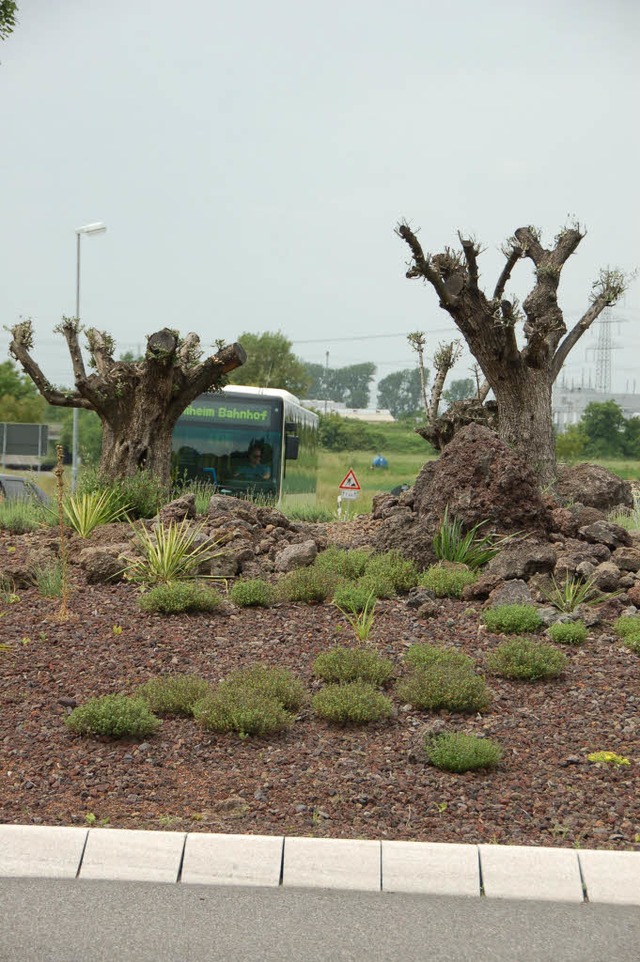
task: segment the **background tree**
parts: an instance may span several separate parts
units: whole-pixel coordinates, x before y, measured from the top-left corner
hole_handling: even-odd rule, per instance
[[[585,453],[590,457],[623,457],[623,442],[625,419],[621,408],[613,399],[603,402],[593,402],[587,405],[583,413],[580,423],[580,429],[585,441]]]
[[[376,367],[372,362],[364,362],[359,364],[347,366],[340,368],[328,368],[318,364],[305,363],[305,370],[309,385],[305,397],[318,400],[329,400],[342,403],[351,408],[368,408],[370,398],[370,385],[375,375]]]
[[[279,332],[267,332],[260,334],[245,332],[239,338],[246,352],[247,359],[241,371],[230,374],[228,382],[251,386],[283,389],[299,396],[305,396],[309,381],[304,364],[292,351],[292,342]]]
[[[395,418],[400,418],[416,414],[421,409],[421,382],[419,369],[415,367],[394,372],[381,379],[378,385],[378,404],[380,408],[388,409]],[[428,372],[425,373],[428,379]]]
[[[450,404],[471,398],[476,394],[477,388],[475,381],[471,378],[466,378],[462,379],[456,379],[451,382],[448,388],[443,391],[442,397]]]
[[[17,3],[12,0],[0,0],[0,40],[5,40],[13,31],[17,22]]]
[[[562,269],[585,235],[578,225],[563,228],[556,237],[552,248],[543,248],[538,230],[530,226],[518,228],[503,248],[505,264],[489,297],[479,288],[478,259],[481,252],[475,240],[459,235],[462,251],[447,248],[440,254],[425,253],[415,233],[405,222],[396,231],[410,248],[411,260],[406,274],[408,278],[421,278],[432,286],[439,299],[440,307],[448,312],[480,367],[496,400],[498,433],[507,444],[523,454],[534,469],[541,483],[551,483],[555,477],[555,450],[551,402],[552,386],[570,351],[604,308],[616,303],[626,288],[627,278],[618,270],[602,270],[593,285],[588,309],[568,333],[558,302],[557,293]],[[515,298],[505,298],[506,286],[518,261],[527,258],[534,266],[535,284],[523,303],[524,317]],[[522,319],[524,344],[519,346],[515,328]]]
[[[51,405],[97,412],[102,424],[102,446],[99,473],[108,480],[134,475],[143,470],[152,474],[164,485],[169,486],[171,443],[174,425],[188,404],[204,391],[215,389],[224,383],[226,374],[243,364],[246,356],[241,344],[218,346],[217,353],[203,359],[198,336],[192,332],[182,339],[176,332],[165,328],[147,338],[147,346],[143,362],[133,363],[113,360],[114,342],[108,334],[92,328],[86,331],[87,347],[95,373],[87,374],[79,338],[82,329],[77,318],[65,318],[56,330],[65,336],[71,358],[75,385],[74,391],[59,390],[50,383],[30,353],[33,346],[33,330],[31,321],[22,322],[11,328],[10,354],[17,360],[43,396]]]
[[[31,381],[21,373],[11,361],[0,362],[0,421],[27,423],[41,423],[45,417],[46,403],[40,395]]]

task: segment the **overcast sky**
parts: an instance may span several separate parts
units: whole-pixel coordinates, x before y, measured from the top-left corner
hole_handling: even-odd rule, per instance
[[[569,324],[587,307],[589,289],[602,265],[631,270],[640,265],[638,220],[640,3],[636,0],[460,0],[450,5],[430,0],[326,0],[314,4],[291,0],[183,0],[19,0],[19,25],[0,49],[0,318],[5,326],[30,316],[36,328],[36,355],[52,382],[71,381],[64,342],[51,331],[62,315],[75,313],[75,228],[97,220],[107,223],[107,234],[82,239],[81,320],[113,334],[121,351],[143,347],[145,336],[164,326],[196,331],[205,343],[236,340],[242,331],[283,331],[302,359],[333,366],[375,361],[379,377],[415,363],[404,335],[424,329],[430,350],[456,331],[429,288],[404,278],[406,251],[392,229],[401,217],[421,228],[420,241],[433,253],[457,242],[456,229],[472,232],[485,245],[480,278],[491,288],[501,267],[500,243],[518,226],[534,223],[549,241],[572,213],[589,231],[564,271],[560,297]],[[640,353],[640,280],[614,314],[612,363],[615,389],[633,385]],[[577,381],[594,373],[595,330],[583,339],[570,357],[567,374]],[[529,262],[519,264],[511,290],[524,296],[531,277]],[[9,335],[1,331],[0,356],[5,358]],[[468,357],[458,365],[455,376],[467,376]]]

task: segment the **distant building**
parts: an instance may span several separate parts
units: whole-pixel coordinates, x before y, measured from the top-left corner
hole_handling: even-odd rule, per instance
[[[344,403],[318,399],[303,399],[300,403],[304,406],[320,413],[334,413],[343,417],[363,421],[369,423],[385,423],[394,422],[395,420],[388,409],[367,409],[347,408]]]
[[[606,393],[587,387],[570,387],[566,384],[556,383],[553,388],[553,396],[552,401],[554,426],[559,434],[563,432],[571,425],[579,423],[588,404],[593,403],[601,403],[612,400],[619,405],[625,418],[640,416],[640,393]]]

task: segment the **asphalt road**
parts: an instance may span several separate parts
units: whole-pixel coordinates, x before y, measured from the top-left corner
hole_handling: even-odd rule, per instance
[[[640,957],[640,911],[637,907],[420,896],[335,891],[266,889],[94,881],[20,880],[0,879],[0,962],[214,962],[390,962],[620,962],[637,962]]]

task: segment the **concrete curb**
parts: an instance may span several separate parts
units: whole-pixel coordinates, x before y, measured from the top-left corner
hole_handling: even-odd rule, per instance
[[[152,881],[169,883],[333,889],[457,896],[640,905],[640,852],[629,852],[532,847],[246,835],[230,835],[22,825],[0,825],[0,877],[24,877]]]

